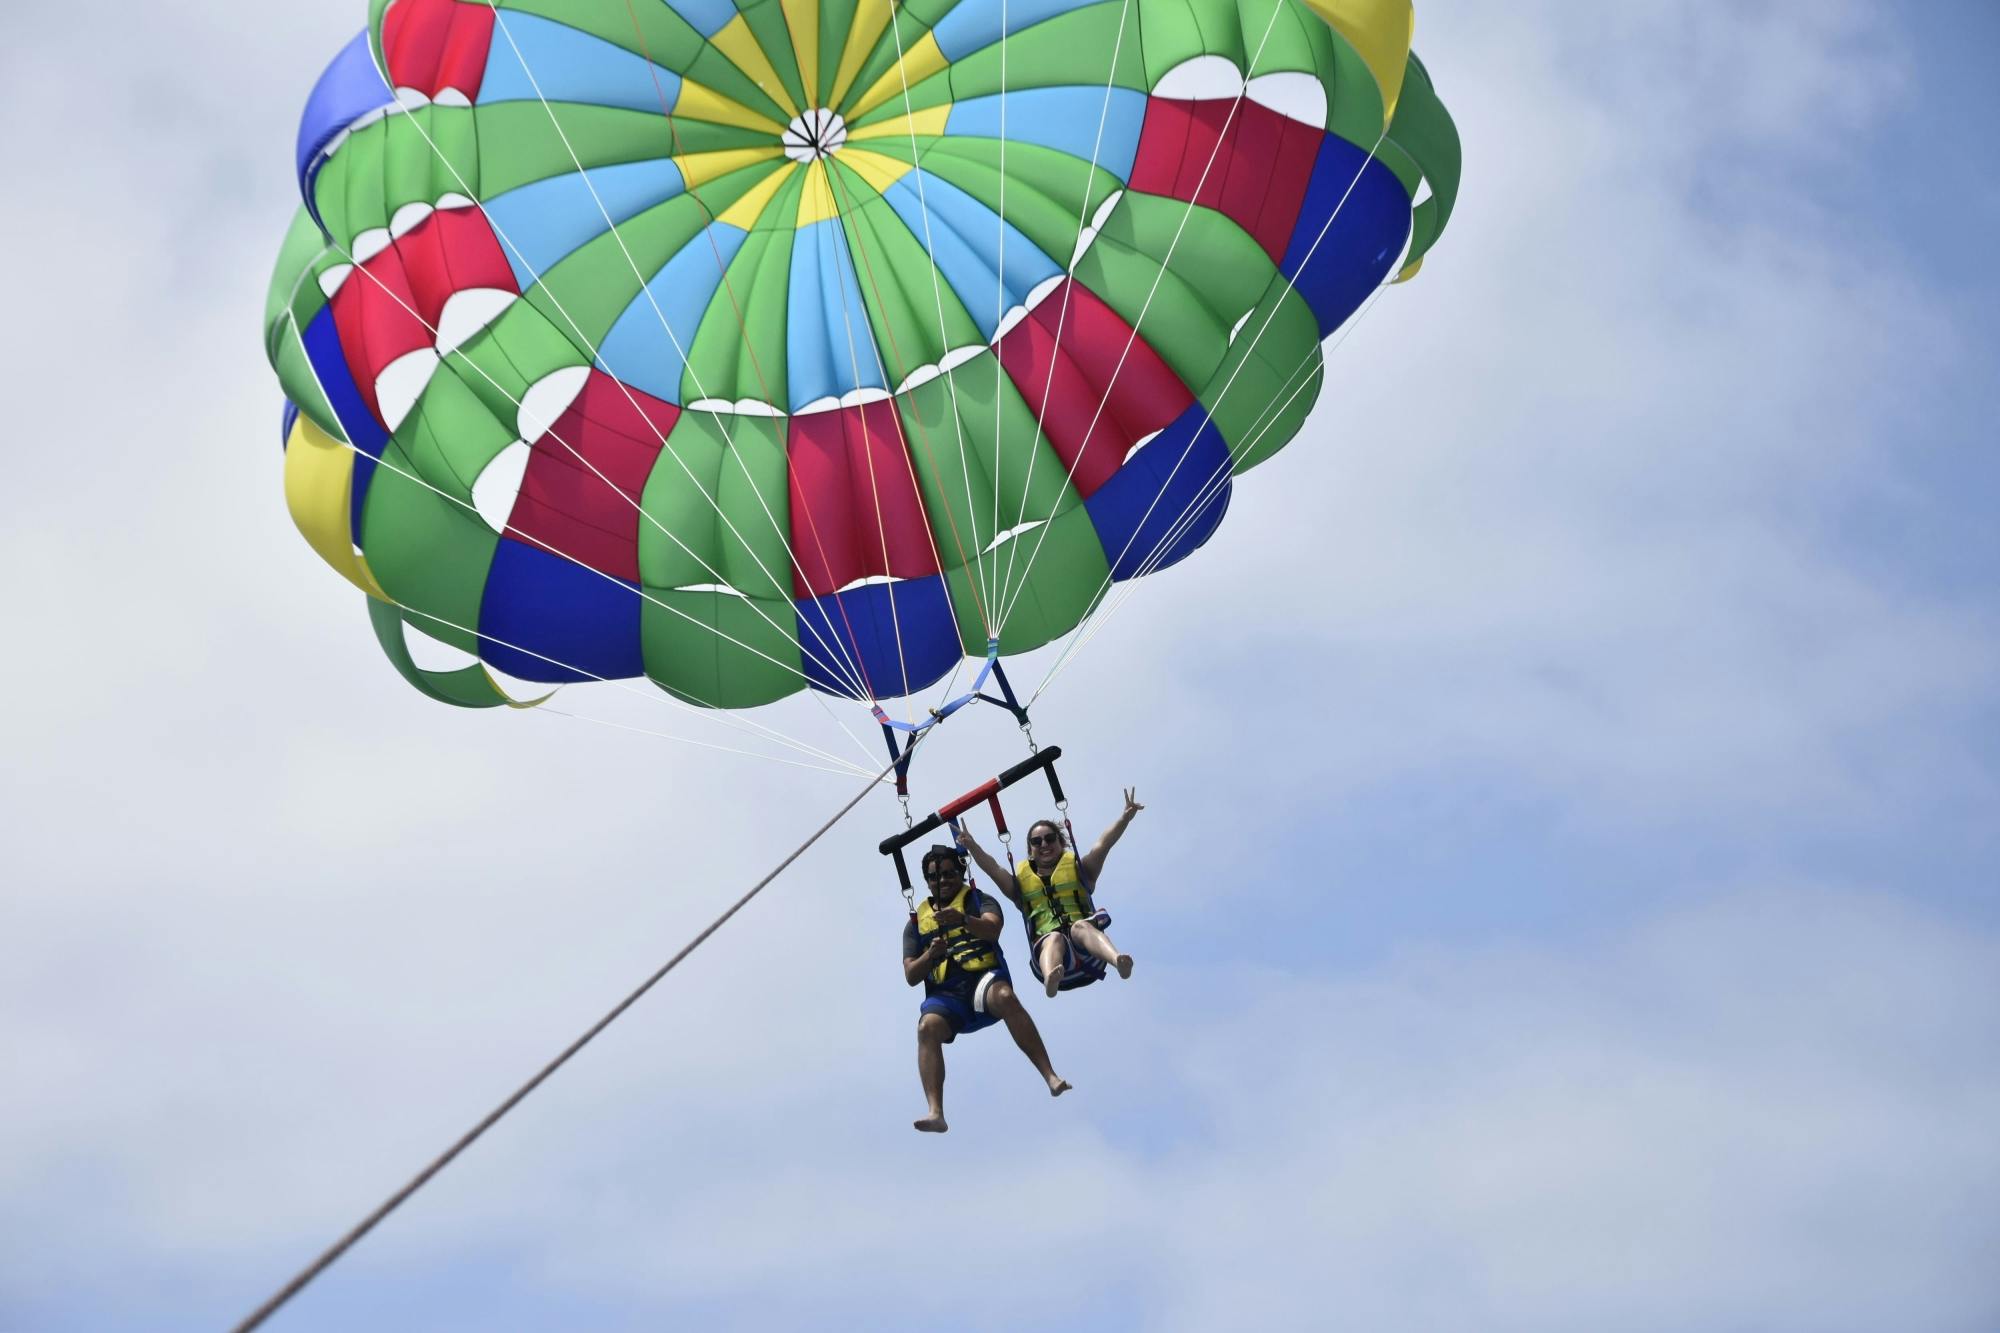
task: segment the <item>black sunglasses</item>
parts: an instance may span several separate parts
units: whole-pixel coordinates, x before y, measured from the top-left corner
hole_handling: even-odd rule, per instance
[[[1030,835],[1028,842],[1031,846],[1054,845],[1060,845],[1062,840],[1060,834],[1038,834]]]
[[[957,872],[949,869],[924,872],[924,877],[927,882],[947,882],[957,878]]]

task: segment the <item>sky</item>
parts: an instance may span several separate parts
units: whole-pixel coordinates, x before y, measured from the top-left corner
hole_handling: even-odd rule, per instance
[[[1144,584],[1037,706],[1087,838],[1134,784],[1147,807],[1109,860],[1103,894],[1135,978],[1029,1004],[1075,1093],[1054,1102],[997,1031],[948,1048],[950,1135],[915,1135],[914,996],[895,970],[903,907],[872,845],[901,820],[874,796],[606,1035],[296,1301],[272,1328],[610,1329],[996,1328],[1055,1318],[1117,1329],[1988,1330],[2000,1325],[2000,723],[1998,413],[2000,166],[1992,4],[1421,2],[1416,41],[1466,144],[1460,211],[1418,280],[1388,293],[1333,356],[1320,406],[1292,445],[1241,482],[1221,532],[1196,558]],[[543,714],[460,713],[417,697],[379,657],[357,596],[298,540],[282,505],[277,387],[260,354],[263,289],[296,198],[290,140],[306,90],[365,7],[181,3],[13,12],[0,58],[0,230],[14,256],[0,356],[11,429],[0,560],[8,620],[0,742],[0,1330],[211,1329],[236,1320],[627,991],[857,789],[857,782]],[[919,803],[958,792],[1022,753],[1003,715],[969,710],[918,764]],[[735,735],[649,702],[570,691],[566,710],[728,744]],[[848,746],[803,700],[771,721]]]

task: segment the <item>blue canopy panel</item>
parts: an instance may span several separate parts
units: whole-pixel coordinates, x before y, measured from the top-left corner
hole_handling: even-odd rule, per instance
[[[1386,279],[1407,240],[1411,223],[1410,198],[1392,171],[1368,152],[1330,133],[1321,144],[1301,209],[1280,268],[1314,312],[1323,339],[1346,321]]]
[[[597,367],[627,384],[667,403],[681,404],[702,394],[683,395],[686,358],[727,267],[746,240],[748,232],[731,224],[716,221],[688,241],[652,278],[618,318],[598,349]]]
[[[642,601],[636,584],[591,569],[537,547],[503,536],[496,546],[487,576],[479,613],[480,655],[488,664],[518,679],[546,683],[571,683],[593,679],[625,679],[645,675],[641,645]]]
[[[1063,270],[1010,222],[1003,225],[997,213],[980,200],[935,175],[926,174],[920,182],[914,172],[901,178],[883,194],[906,228],[926,249],[951,292],[990,343],[1006,310],[1025,303],[1029,291]]]
[[[661,3],[690,25],[705,39],[709,39],[737,18],[737,10],[732,0],[647,0],[648,3]]]
[[[820,399],[841,397],[860,387],[886,388],[846,235],[839,218],[827,218],[797,229],[791,249],[786,328],[787,352],[787,410],[794,412]]]
[[[349,369],[332,308],[329,303],[306,327],[300,337],[310,367],[348,443],[357,450],[351,492],[351,534],[359,546],[362,514],[375,467],[390,437],[364,398]]]
[[[296,146],[296,165],[300,190],[308,213],[325,230],[315,199],[314,183],[329,154],[328,149],[357,121],[395,105],[395,96],[376,66],[366,31],[352,39],[325,69],[309,97],[299,125]]]
[[[642,213],[682,194],[685,187],[680,170],[669,158],[592,168],[586,175],[574,172],[526,184],[501,194],[484,204],[484,211],[504,247],[519,289],[525,291],[569,254]]]
[[[942,574],[918,578],[861,584],[829,595],[796,601],[803,670],[813,688],[843,697],[856,698],[855,687],[845,677],[854,674],[857,649],[860,672],[867,686],[879,699],[909,695],[941,680],[964,655]]]
[[[1221,522],[1230,501],[1232,457],[1203,404],[1196,402],[1132,456],[1084,503],[1116,580],[1121,581],[1177,563],[1205,543]]]
[[[610,42],[554,21],[513,10],[496,8],[491,46],[479,98],[480,105],[519,100],[575,103],[619,108],[658,115],[676,104],[681,84],[680,76]]]
[[[953,103],[945,127],[945,135],[988,138],[1049,148],[1097,165],[1122,181],[1130,178],[1147,110],[1147,94],[1124,87],[1062,86],[1008,91],[1004,98],[1005,132],[1002,136],[1003,99],[998,93]]]

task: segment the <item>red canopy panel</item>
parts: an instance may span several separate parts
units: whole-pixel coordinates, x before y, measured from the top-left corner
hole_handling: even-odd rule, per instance
[[[445,88],[458,89],[470,101],[477,100],[491,44],[495,10],[485,3],[465,4],[455,0],[396,0],[383,17],[383,46],[393,87],[417,89],[433,99]]]
[[[498,241],[482,213],[475,208],[437,210],[347,276],[331,301],[347,365],[368,407],[387,428],[376,394],[376,381],[386,367],[400,357],[433,344],[444,306],[455,293],[477,287],[517,292],[517,285]]]
[[[494,289],[518,294],[516,279],[486,216],[479,209],[462,207],[436,210],[392,245],[405,269],[421,320],[436,329],[445,304],[453,294],[470,289]]]
[[[1136,442],[1171,423],[1193,400],[1193,394],[1142,337],[1134,338],[1131,326],[1085,285],[1067,278],[998,342],[1001,363],[1029,408],[1040,417],[1044,435],[1070,472],[1077,493],[1086,499],[1117,471]]]
[[[867,577],[919,578],[941,572],[896,406],[887,400],[791,417],[788,443],[791,542],[796,596],[803,598],[826,595]]]
[[[532,443],[530,459],[509,520],[508,534],[616,577],[635,582],[639,580],[638,541],[645,484],[682,409],[620,384],[593,368],[582,392],[544,435]]]
[[[388,429],[376,392],[376,380],[390,363],[411,352],[434,345],[434,335],[417,312],[419,303],[404,265],[393,245],[349,274],[331,302],[342,351],[360,396],[384,429]]]
[[[1151,98],[1129,184],[1134,190],[1185,200],[1225,213],[1251,234],[1276,264],[1281,261],[1302,205],[1324,132],[1247,98],[1188,101]]]

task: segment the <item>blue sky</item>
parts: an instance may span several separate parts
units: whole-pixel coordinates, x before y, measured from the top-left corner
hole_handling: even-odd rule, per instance
[[[1996,538],[2000,180],[1992,5],[1425,3],[1417,43],[1466,138],[1462,210],[1418,281],[1389,294],[1334,357],[1322,405],[1296,443],[1244,481],[1216,541],[1136,594],[1038,709],[1088,834],[1132,782],[1150,806],[1113,856],[1105,890],[1136,979],[1033,1006],[1074,1095],[1052,1104],[997,1034],[950,1048],[950,1136],[916,1137],[912,998],[895,971],[902,908],[871,849],[896,814],[870,804],[624,1021],[285,1312],[282,1329],[864,1328],[1020,1326],[1040,1310],[1032,1256],[1085,1255],[1065,1309],[1106,1328],[1982,1330],[2000,1324],[2000,1142]],[[16,429],[0,552],[14,624],[0,731],[0,1328],[213,1328],[241,1314],[633,984],[848,794],[847,783],[546,717],[465,715],[417,699],[379,658],[354,595],[299,542],[282,509],[273,383],[258,354],[262,289],[291,205],[290,125],[311,78],[362,18],[358,2],[294,11],[196,0],[103,21],[41,7],[0,54],[0,211],[17,258],[0,358]],[[927,796],[954,792],[1019,754],[1003,718],[958,718],[918,774]],[[712,738],[678,713],[575,692],[575,711]],[[809,705],[773,720],[839,740]]]

